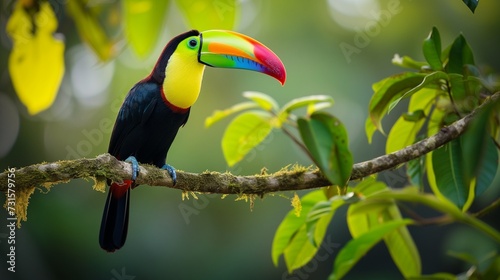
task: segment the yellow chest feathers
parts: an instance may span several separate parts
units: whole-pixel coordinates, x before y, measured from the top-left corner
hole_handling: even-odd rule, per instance
[[[198,61],[196,52],[187,53],[185,52],[174,52],[171,56],[167,64],[165,71],[165,79],[163,83],[163,90],[166,100],[176,107],[183,108],[189,108],[195,103],[199,95],[205,66]]]

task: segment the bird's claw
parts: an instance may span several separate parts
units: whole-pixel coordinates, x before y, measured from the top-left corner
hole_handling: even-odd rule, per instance
[[[170,165],[166,164],[161,168],[167,171],[172,179],[173,183],[173,185],[175,185],[177,181],[177,177],[175,168]]]
[[[138,175],[139,175],[139,164],[137,160],[134,156],[130,156],[124,161],[130,163],[132,167],[132,181],[134,181],[136,180]]]

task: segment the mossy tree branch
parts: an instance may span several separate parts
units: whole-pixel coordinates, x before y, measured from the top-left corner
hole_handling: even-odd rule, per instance
[[[188,191],[225,194],[253,194],[262,195],[269,193],[283,191],[293,191],[323,187],[331,183],[317,170],[312,170],[298,167],[282,170],[275,173],[249,176],[237,176],[229,173],[205,172],[199,174],[177,171],[178,181],[174,187],[167,172],[150,165],[140,165],[140,173],[136,181],[140,185],[163,186]],[[94,158],[86,159],[67,160],[50,163],[35,164],[15,170],[16,191],[25,191],[30,192],[36,187],[42,186],[46,187],[78,178],[91,178],[96,180],[98,189],[104,190],[104,182],[106,178],[110,180],[117,181],[130,178],[131,170],[130,164],[118,160],[109,154],[103,154]],[[401,164],[424,155],[433,150],[460,136],[477,113],[481,109],[489,103],[500,98],[500,93],[495,93],[471,113],[447,127],[443,128],[436,134],[398,151],[363,162],[354,164],[351,179],[356,180],[382,171],[391,169]],[[9,170],[0,173],[0,191],[6,192]]]

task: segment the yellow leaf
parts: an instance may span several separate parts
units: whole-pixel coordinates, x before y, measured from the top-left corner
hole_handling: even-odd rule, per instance
[[[22,103],[27,107],[29,114],[34,115],[50,107],[54,101],[64,73],[64,43],[60,40],[54,38],[53,33],[56,30],[58,23],[54,13],[49,3],[45,2],[40,2],[40,10],[31,18],[18,1],[9,20],[6,28],[8,33],[13,40],[13,48],[9,58],[9,70],[13,85]]]
[[[86,1],[78,0],[74,0],[70,1],[66,1],[66,9],[73,19],[80,37],[89,45],[101,61],[106,61],[115,56],[117,51],[112,41],[110,40],[103,27],[100,23],[97,17],[86,5]]]

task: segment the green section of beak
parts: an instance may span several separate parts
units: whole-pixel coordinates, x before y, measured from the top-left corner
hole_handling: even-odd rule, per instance
[[[286,72],[283,64],[276,54],[275,54],[263,44],[248,36],[231,31],[217,30],[210,30],[201,33],[201,47],[199,53],[199,61],[209,66],[221,68],[226,68],[245,69],[260,72],[271,76],[275,78],[283,84],[286,78]]]

